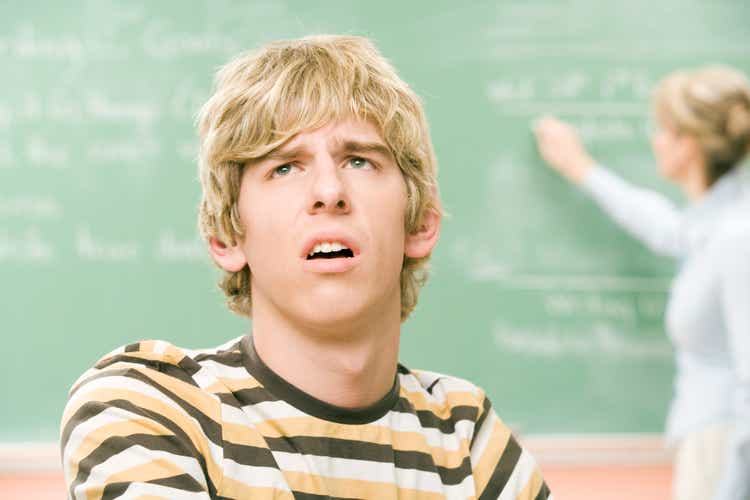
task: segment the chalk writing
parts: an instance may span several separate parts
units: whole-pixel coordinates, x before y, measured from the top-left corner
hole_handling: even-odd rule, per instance
[[[637,320],[637,308],[631,298],[609,297],[598,294],[578,294],[550,293],[543,296],[543,303],[545,311],[552,317],[563,318],[586,316],[591,316],[629,322]]]
[[[216,32],[205,31],[197,33],[193,32],[180,32],[173,30],[163,22],[156,21],[148,24],[143,33],[141,42],[144,53],[151,57],[160,59],[196,56],[210,54],[226,54],[238,52],[241,48],[239,41],[234,37],[220,31]]]
[[[62,214],[62,207],[58,201],[54,198],[35,195],[19,195],[7,198],[0,197],[0,218],[5,217],[18,217],[28,219],[54,219],[59,218]]]
[[[55,250],[50,242],[45,240],[39,228],[35,227],[30,227],[19,235],[13,235],[4,229],[0,229],[0,261],[11,260],[23,262],[40,263],[51,261],[55,256]]]
[[[64,168],[68,166],[69,154],[65,146],[52,143],[43,137],[33,135],[26,141],[26,157],[30,165],[35,167],[54,168]]]
[[[0,38],[0,54],[2,54],[21,59],[41,59],[67,61],[79,61],[83,59],[86,52],[84,44],[79,37],[64,33],[44,36],[37,34],[36,27],[31,24],[24,24],[15,28],[14,32],[8,36]]]
[[[97,142],[87,145],[85,153],[85,158],[89,161],[98,163],[105,162],[123,162],[133,164],[137,166],[144,161],[151,160],[159,153],[160,149],[158,145],[152,141],[135,139],[128,140],[105,142]]]
[[[139,101],[132,101],[126,102],[116,100],[100,91],[91,91],[87,96],[85,102],[85,108],[88,115],[93,118],[114,121],[132,121],[140,125],[148,125],[153,123],[160,113],[159,107],[154,103]]]
[[[173,231],[167,230],[160,234],[156,251],[156,257],[160,259],[172,261],[185,261],[206,260],[208,255],[207,249],[201,240],[196,238],[188,239],[180,239],[176,237]]]
[[[96,238],[88,227],[83,226],[77,229],[75,237],[75,246],[77,255],[83,259],[94,261],[131,261],[137,259],[139,252],[139,243],[132,241],[106,241]]]
[[[637,335],[628,335],[607,323],[588,324],[580,328],[562,327],[558,324],[541,327],[524,327],[498,322],[493,326],[493,342],[499,350],[547,358],[559,358],[565,356],[582,356],[601,355],[619,358],[644,359],[668,359],[671,355],[671,348],[659,330],[651,330]]]

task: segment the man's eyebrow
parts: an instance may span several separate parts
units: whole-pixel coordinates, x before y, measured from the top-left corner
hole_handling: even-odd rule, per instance
[[[259,164],[268,161],[276,163],[286,163],[305,155],[305,148],[300,146],[289,148],[284,148],[282,145],[281,147],[274,149],[262,156],[254,159],[248,163],[251,164]]]
[[[383,143],[375,141],[366,141],[344,140],[338,144],[340,151],[347,154],[358,153],[374,153],[382,156],[388,159],[393,159],[393,155],[390,149]]]

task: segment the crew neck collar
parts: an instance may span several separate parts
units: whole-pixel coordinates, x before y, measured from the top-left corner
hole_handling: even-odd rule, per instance
[[[398,401],[400,388],[398,376],[394,373],[394,382],[388,393],[377,402],[367,407],[352,409],[333,405],[312,396],[286,381],[265,364],[256,351],[251,335],[247,335],[242,338],[240,345],[244,365],[247,371],[267,390],[274,396],[286,402],[292,406],[312,416],[328,421],[344,424],[366,424],[378,420],[394,407]]]

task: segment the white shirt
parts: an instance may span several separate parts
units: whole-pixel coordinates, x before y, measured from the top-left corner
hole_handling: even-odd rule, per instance
[[[713,423],[726,422],[734,427],[727,453],[727,465],[715,499],[732,500],[750,498],[750,174],[740,167],[718,180],[701,199],[681,211],[662,194],[633,186],[602,167],[596,167],[588,174],[583,187],[612,219],[656,253],[680,259],[679,272],[672,283],[666,314],[666,329],[676,351],[675,393],[667,422],[667,438],[674,443],[688,433]]]

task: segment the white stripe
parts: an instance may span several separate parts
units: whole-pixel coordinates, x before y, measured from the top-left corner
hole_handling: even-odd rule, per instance
[[[368,425],[382,428],[393,431],[415,433],[423,436],[428,446],[443,449],[447,451],[456,451],[460,449],[462,438],[468,440],[474,426],[474,422],[463,420],[456,423],[454,433],[444,434],[439,429],[422,427],[416,415],[402,412],[389,412],[378,420]],[[222,417],[224,422],[252,427],[269,420],[282,420],[286,418],[310,418],[309,416],[282,401],[261,403],[264,407],[262,413],[254,410],[257,405],[250,405],[240,409],[227,405],[222,404]]]
[[[356,480],[381,483],[391,485],[395,484],[400,488],[417,488],[423,491],[441,492],[443,488],[439,475],[434,472],[411,469],[396,469],[392,463],[386,463],[364,460],[300,454],[283,452],[273,452],[274,457],[282,471],[291,471],[317,475],[323,477],[348,480]]]
[[[68,441],[62,452],[64,468],[67,474],[67,462],[66,458],[73,456],[89,434],[104,426],[129,420],[143,418],[143,417],[119,408],[109,407],[97,415],[77,425],[70,434]]]
[[[210,394],[212,398],[219,400],[217,395],[206,392],[205,389],[213,384],[217,381],[216,375],[207,369],[207,368],[203,367],[191,377],[198,385],[202,389],[204,389],[204,394]]]
[[[470,474],[460,483],[456,485],[447,485],[443,487],[446,495],[446,499],[459,499],[463,500],[467,498],[476,498],[476,485],[474,475]]]
[[[139,498],[143,496],[149,495],[163,498],[185,500],[207,500],[210,498],[208,492],[190,492],[160,485],[144,483],[131,483],[122,495],[116,498],[120,499]]]
[[[426,388],[439,377],[441,379],[437,385],[443,388],[444,393],[457,392],[467,392],[478,396],[481,392],[477,386],[463,379],[434,372],[430,372],[418,370],[414,370],[413,375],[423,384],[427,383]]]
[[[96,368],[89,368],[82,374],[81,374],[71,386],[68,393],[69,394],[76,390],[80,384],[84,382],[84,381],[102,371]]]
[[[206,354],[213,355],[217,354],[221,351],[226,351],[233,345],[241,341],[244,336],[240,336],[229,340],[218,346],[205,348],[191,349],[182,348],[178,348],[187,355],[192,358],[194,358],[199,355]]]
[[[494,410],[490,410],[491,412],[485,419],[481,428],[476,431],[477,432],[474,438],[474,443],[471,451],[470,458],[473,465],[477,465],[489,442],[494,428],[499,419],[495,414]]]
[[[294,407],[285,401],[280,400],[276,401],[266,401],[241,407],[245,414],[253,423],[286,418],[296,418],[303,417],[310,418],[310,416]]]
[[[156,340],[154,344],[153,351],[154,353],[159,354],[164,354],[167,348],[167,347],[171,345],[167,342],[162,340]]]
[[[399,374],[399,381],[402,386],[410,392],[426,392],[426,389],[436,380],[442,376],[442,375],[432,372],[415,371],[410,374]]]
[[[74,406],[80,399],[89,400],[88,396],[91,392],[102,389],[109,390],[126,390],[135,392],[158,400],[184,413],[184,411],[177,403],[149,384],[140,380],[120,375],[112,375],[96,379],[88,382],[78,390],[68,402],[68,407]]]
[[[230,379],[247,379],[252,377],[247,370],[242,366],[236,367],[228,366],[214,360],[207,359],[199,362],[200,365],[215,375],[213,376]]]
[[[440,478],[437,473],[422,471],[411,469],[396,468],[396,483],[397,487],[407,489],[415,489],[421,491],[425,491],[437,493],[442,493],[444,488]]]
[[[281,490],[291,491],[281,471],[273,467],[266,467],[252,466],[240,464],[230,459],[224,459],[223,475],[246,485],[254,487],[270,487]]]
[[[202,439],[207,445],[211,453],[215,460],[222,455],[222,449],[206,437],[199,422],[174,401],[147,383],[139,380],[127,377],[113,375],[90,381],[79,390],[68,402],[68,406],[72,406],[82,399],[88,399],[86,396],[92,391],[99,389],[113,390],[118,389],[122,389],[131,390],[140,394],[156,399],[174,409],[186,417],[194,424],[195,428],[200,434]],[[183,429],[186,433],[191,434],[188,429]]]
[[[147,449],[139,445],[134,445],[113,456],[91,468],[90,473],[85,482],[75,488],[76,498],[86,499],[86,489],[105,484],[108,478],[112,475],[136,466],[147,464],[155,460],[163,459],[175,465],[182,471],[189,474],[200,484],[207,489],[206,479],[198,462],[194,458],[175,455],[166,452]],[[131,478],[137,481],[139,478]]]
[[[377,425],[400,432],[411,432],[420,434],[424,436],[429,446],[442,448],[449,451],[457,451],[461,446],[461,442],[462,438],[468,440],[474,426],[474,422],[466,420],[461,420],[455,424],[454,432],[446,434],[435,428],[422,427],[417,416],[409,413],[394,412],[390,412],[382,418],[370,425]]]
[[[515,500],[519,494],[527,484],[531,477],[537,466],[532,456],[526,450],[522,450],[520,457],[509,479],[497,500]]]

